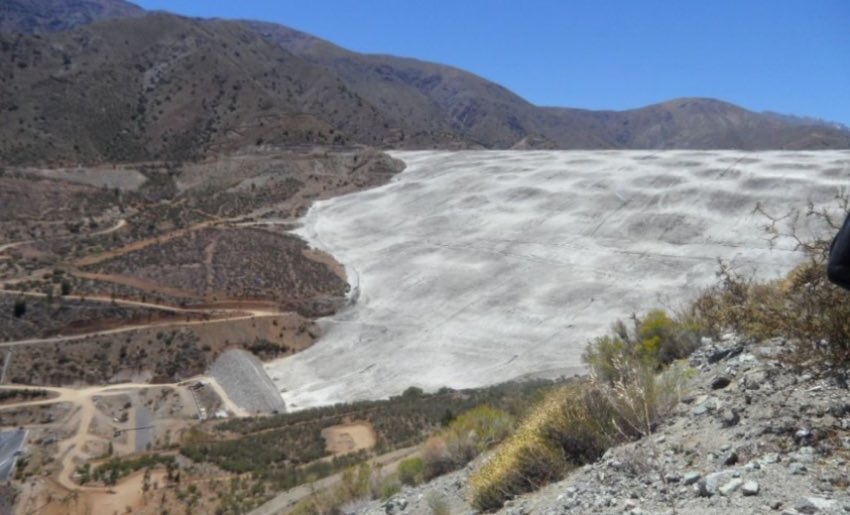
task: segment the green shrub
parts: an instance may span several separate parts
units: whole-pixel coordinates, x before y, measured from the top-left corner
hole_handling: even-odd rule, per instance
[[[484,405],[472,409],[458,416],[441,434],[446,443],[448,453],[450,458],[457,467],[463,466],[482,452],[505,439],[514,428],[514,420],[510,415],[503,411]]]
[[[422,481],[424,477],[424,460],[421,458],[415,457],[406,459],[400,462],[398,466],[398,477],[401,483],[411,486],[414,486]]]
[[[339,496],[345,500],[351,500],[363,497],[370,493],[370,488],[372,476],[372,469],[369,463],[363,462],[356,466],[350,467],[343,471],[339,487]]]
[[[461,467],[489,448],[505,439],[512,431],[515,423],[513,417],[504,411],[483,405],[465,412],[458,416],[436,436],[426,441],[422,448],[424,463],[424,478],[429,479]]]
[[[432,515],[449,515],[450,513],[448,503],[444,497],[434,492],[430,492],[426,498],[427,503]]]
[[[654,370],[659,370],[665,365],[689,355],[699,345],[699,336],[696,325],[691,318],[684,322],[672,319],[662,310],[652,310],[642,319],[634,318],[634,328],[630,330],[624,322],[619,320],[612,325],[612,335],[601,336],[589,344],[582,356],[583,360],[598,378],[612,383],[623,379],[618,373],[631,367],[644,367]]]
[[[392,475],[384,477],[377,477],[373,479],[372,490],[372,494],[373,498],[384,500],[388,499],[400,491],[402,486],[401,483],[396,476]]]

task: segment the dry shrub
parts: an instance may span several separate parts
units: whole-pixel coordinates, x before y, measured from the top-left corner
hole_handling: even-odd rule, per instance
[[[730,330],[757,340],[779,337],[789,338],[794,343],[794,352],[788,357],[789,361],[800,366],[824,368],[843,373],[850,361],[850,294],[829,282],[826,273],[825,256],[817,252],[795,268],[781,281],[759,282],[737,275],[722,266],[718,284],[704,292],[691,307],[690,316],[708,334],[715,335]]]
[[[616,416],[611,407],[590,383],[585,382],[566,386],[549,394],[535,409],[515,434],[498,447],[491,458],[480,467],[470,479],[474,507],[486,511],[496,510],[508,499],[516,495],[534,490],[551,481],[560,478],[565,471],[575,466],[596,460],[608,447],[622,437],[614,421]]]
[[[424,474],[426,480],[446,473],[461,467],[489,448],[505,439],[512,431],[515,424],[513,418],[506,412],[487,406],[479,406],[460,415],[436,436],[429,439],[422,445],[422,454],[425,465]]]
[[[694,349],[693,333],[682,324],[671,319],[661,311],[654,311],[642,320],[636,319],[634,331],[629,331],[621,321],[614,325],[614,335],[597,340],[591,344],[585,355],[594,373],[589,379],[571,384],[549,394],[523,423],[517,433],[496,449],[492,458],[481,466],[471,477],[472,501],[476,508],[485,511],[497,510],[508,498],[534,490],[574,467],[597,461],[610,446],[650,434],[659,422],[680,400],[691,373],[690,368],[678,362],[666,367],[667,361],[686,355]]]
[[[594,391],[604,399],[604,403],[611,413],[610,419],[623,440],[639,436],[646,436],[655,431],[657,424],[667,416],[683,397],[687,385],[695,371],[681,362],[674,363],[658,373],[640,361],[622,360],[617,363],[619,379],[613,382],[600,381],[595,377],[591,379],[594,384]]]
[[[554,444],[532,430],[522,430],[504,442],[492,458],[470,477],[470,484],[472,491],[472,503],[478,509],[485,511],[492,511],[501,507],[506,500],[519,494],[534,490],[560,477],[566,469],[566,462],[560,449]]]
[[[732,330],[757,339],[763,339],[783,334],[787,327],[785,316],[787,308],[784,298],[782,283],[778,281],[759,282],[738,273],[725,263],[720,263],[717,283],[703,292],[691,305],[686,315],[691,322],[700,328],[702,333],[716,337],[727,331]]]
[[[624,425],[614,407],[593,382],[586,381],[565,387],[546,398],[529,421],[528,429],[534,431],[552,442],[560,448],[566,461],[572,465],[580,465],[595,461],[613,444],[631,436],[621,429]]]
[[[452,471],[454,467],[453,463],[449,454],[445,440],[439,434],[431,437],[422,444],[421,449],[421,454],[425,463],[424,476],[428,479],[442,475]]]
[[[289,513],[298,515],[328,515],[337,513],[340,507],[346,504],[355,503],[370,497],[375,480],[372,467],[366,462],[343,470],[339,483],[332,487],[321,491],[316,491],[306,499],[298,503]]]
[[[735,272],[727,263],[721,263],[716,285],[708,289],[694,301],[687,314],[688,318],[705,333],[714,336],[730,330],[758,340],[776,337],[787,337],[794,343],[794,351],[787,357],[791,363],[810,368],[822,368],[844,375],[850,360],[850,294],[829,282],[825,271],[832,238],[850,209],[850,196],[846,190],[838,191],[835,206],[817,209],[811,202],[806,210],[792,210],[781,216],[771,215],[759,206],[755,209],[769,220],[764,228],[771,238],[771,244],[781,241],[792,242],[794,249],[802,252],[806,259],[780,280],[759,282]]]

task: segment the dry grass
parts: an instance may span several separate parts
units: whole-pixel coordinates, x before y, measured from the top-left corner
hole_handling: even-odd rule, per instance
[[[612,407],[589,382],[564,387],[551,393],[524,422],[517,432],[496,449],[492,457],[475,472],[470,479],[474,507],[486,511],[496,510],[508,499],[518,494],[534,490],[547,483],[558,478],[571,467],[597,459],[613,443],[618,440],[620,434],[612,416]]]
[[[474,507],[484,511],[499,509],[507,499],[536,489],[574,467],[596,461],[610,446],[651,434],[657,425],[679,401],[690,375],[690,369],[678,362],[668,366],[669,360],[687,355],[693,350],[695,337],[682,323],[671,319],[661,311],[653,311],[642,320],[635,318],[635,328],[632,332],[622,321],[614,325],[613,335],[592,342],[585,357],[593,373],[588,379],[564,387],[549,394],[523,423],[517,432],[495,451],[493,456],[474,473],[470,480]]]

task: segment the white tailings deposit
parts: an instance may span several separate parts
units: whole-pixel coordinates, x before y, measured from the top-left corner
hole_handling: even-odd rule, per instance
[[[818,206],[834,206],[834,197],[850,178],[850,151],[789,152],[681,151],[427,151],[392,153],[407,163],[407,169],[385,186],[316,203],[307,214],[299,234],[346,265],[357,301],[336,315],[320,321],[324,334],[312,348],[265,366],[291,409],[398,394],[408,387],[477,387],[521,377],[566,375],[582,371],[581,352],[590,339],[605,333],[613,320],[658,307],[673,311],[716,280],[719,258],[761,278],[776,278],[802,259],[788,239],[777,240],[772,250],[763,227],[769,220],[753,210],[759,202],[767,212],[779,215],[812,202]]]

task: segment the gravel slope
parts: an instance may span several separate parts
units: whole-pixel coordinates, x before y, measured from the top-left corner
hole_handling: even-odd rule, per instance
[[[577,469],[562,481],[534,493],[511,500],[500,514],[665,514],[690,515],[771,513],[796,514],[829,514],[850,512],[850,392],[833,379],[794,371],[775,359],[790,347],[780,339],[755,345],[731,337],[719,342],[709,342],[691,358],[691,365],[700,371],[693,381],[692,393],[652,437],[609,450],[598,463]],[[415,489],[407,489],[386,504],[372,503],[350,511],[357,513],[432,513],[427,502],[436,496],[446,501],[452,513],[471,513],[466,484],[470,468]]]
[[[285,412],[286,406],[271,379],[267,375],[260,361],[249,352],[239,349],[231,349],[223,353],[210,368],[209,374],[215,378],[226,392],[229,398],[240,407],[252,413],[264,413]]]

